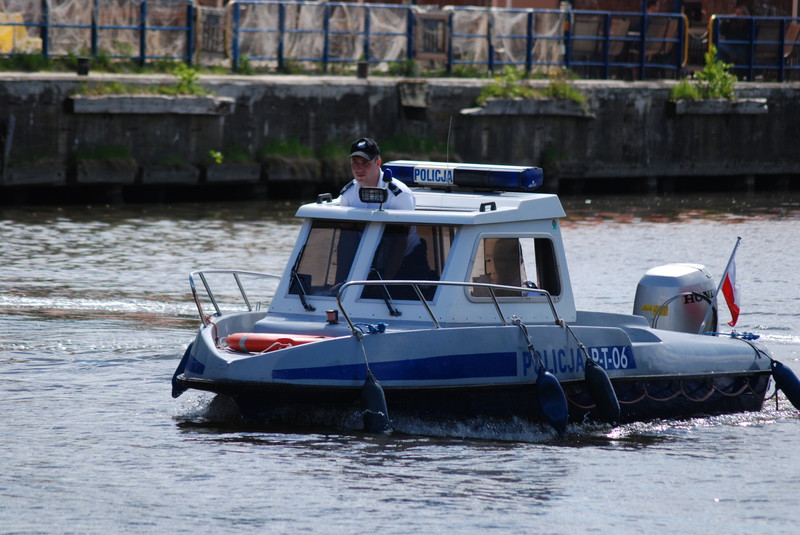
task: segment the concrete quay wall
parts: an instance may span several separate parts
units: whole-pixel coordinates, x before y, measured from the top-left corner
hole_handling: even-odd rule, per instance
[[[800,83],[738,83],[736,102],[673,103],[668,100],[673,81],[634,82],[578,81],[574,84],[589,99],[584,106],[562,101],[493,101],[480,108],[474,103],[486,81],[473,79],[426,79],[283,76],[203,76],[200,83],[214,93],[209,97],[108,96],[87,98],[75,94],[84,83],[169,84],[175,80],[170,76],[49,74],[6,74],[0,82],[0,198],[32,202],[49,192],[56,197],[105,190],[127,194],[138,192],[237,190],[242,185],[263,196],[306,197],[322,191],[334,191],[348,179],[346,149],[357,136],[370,135],[382,141],[402,135],[449,143],[449,154],[385,154],[384,159],[397,157],[543,166],[546,190],[660,191],[688,187],[707,190],[797,188],[800,184]],[[277,140],[298,142],[316,152],[340,146],[342,157],[286,158],[265,149]],[[247,160],[215,162],[211,154],[234,150]]]

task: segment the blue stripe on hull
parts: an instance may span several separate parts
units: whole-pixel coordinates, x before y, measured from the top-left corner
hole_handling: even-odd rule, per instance
[[[517,354],[513,351],[496,353],[453,355],[370,363],[370,368],[379,381],[409,381],[420,380],[437,381],[459,379],[513,377],[517,377]],[[366,368],[364,364],[351,364],[334,366],[273,370],[272,377],[276,380],[339,380],[343,381],[362,380],[366,377]]]

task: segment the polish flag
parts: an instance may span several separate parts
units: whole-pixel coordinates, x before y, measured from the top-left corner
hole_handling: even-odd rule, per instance
[[[729,266],[724,276],[722,287],[722,291],[731,314],[731,321],[727,324],[732,327],[736,325],[740,311],[740,291],[739,286],[736,282],[736,274],[735,261],[731,259]]]

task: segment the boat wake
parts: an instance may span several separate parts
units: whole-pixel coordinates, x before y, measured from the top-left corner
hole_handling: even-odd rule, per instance
[[[432,420],[413,415],[396,414],[392,419],[393,430],[388,438],[431,437],[451,439],[545,444],[567,447],[607,447],[639,449],[680,439],[688,433],[724,430],[731,427],[760,427],[774,424],[778,421],[800,417],[788,400],[781,396],[777,407],[769,400],[762,411],[699,417],[680,420],[672,419],[630,423],[617,426],[594,422],[570,423],[565,433],[559,434],[548,425],[515,418],[507,419],[480,417],[461,420]],[[269,433],[366,435],[371,439],[376,435],[362,431],[362,415],[360,411],[348,411],[317,410],[313,413],[293,414],[278,411],[267,420],[259,422],[246,422],[234,402],[225,395],[204,394],[185,401],[176,411],[174,418],[182,429],[208,433],[227,433],[239,431]]]

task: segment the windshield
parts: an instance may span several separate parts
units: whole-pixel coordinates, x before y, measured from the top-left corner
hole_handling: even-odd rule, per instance
[[[477,282],[544,289],[554,296],[560,295],[561,289],[553,243],[549,238],[509,237],[492,238],[488,237],[480,241],[473,263],[471,281]],[[497,297],[524,297],[527,293],[508,290],[495,290]],[[470,294],[475,297],[486,297],[490,294],[485,288],[473,287]]]
[[[439,281],[444,268],[456,231],[456,227],[450,226],[416,225],[406,225],[394,224],[385,226],[382,238],[375,252],[369,276],[369,280],[416,280]],[[364,287],[362,297],[368,298],[419,299],[411,286]],[[420,289],[427,300],[433,299],[437,286],[423,285]]]
[[[314,220],[308,238],[299,255],[293,270],[293,281],[289,289],[289,294],[323,295],[335,295],[339,285],[347,280],[365,227],[364,223],[340,221],[335,222]]]

